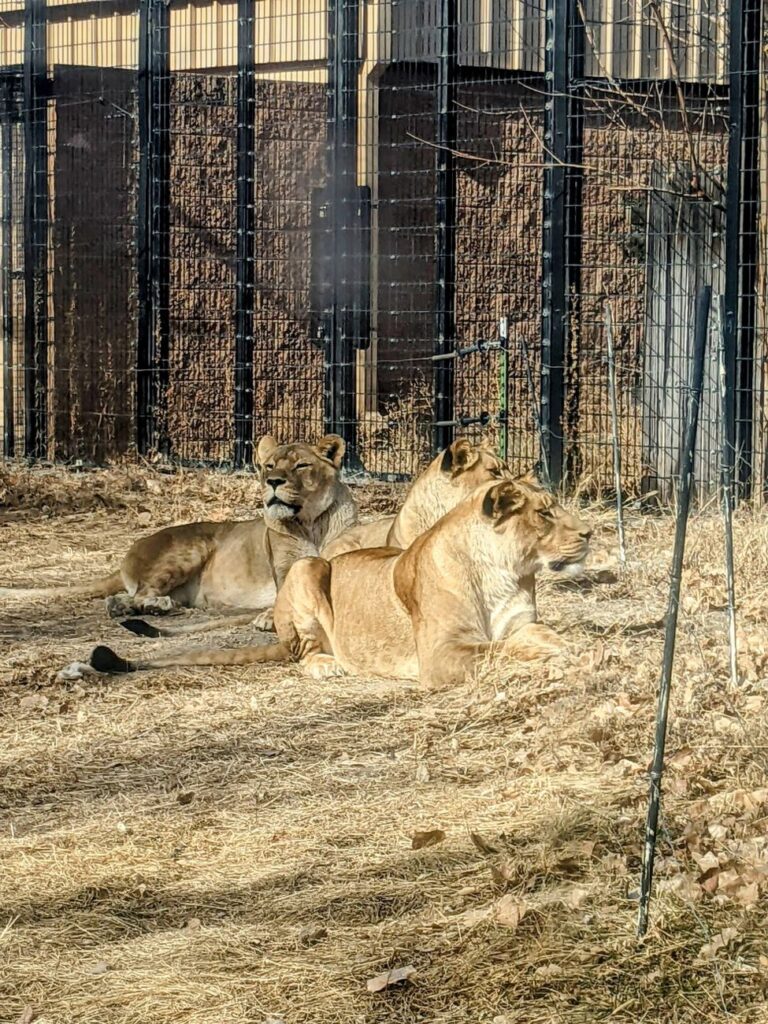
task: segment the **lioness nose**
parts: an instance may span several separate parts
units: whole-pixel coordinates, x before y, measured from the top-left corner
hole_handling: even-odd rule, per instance
[[[283,478],[273,477],[268,477],[266,483],[274,489],[284,484],[287,481]]]
[[[591,537],[593,532],[591,528],[585,526],[579,531],[580,535],[584,540],[588,541]]]

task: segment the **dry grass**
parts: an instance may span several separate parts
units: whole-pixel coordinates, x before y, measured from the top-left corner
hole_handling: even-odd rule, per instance
[[[55,671],[103,640],[129,652],[162,645],[132,637],[106,619],[97,601],[80,607],[24,605],[1,610],[0,1019],[66,1024],[260,1024],[270,1019],[292,1024],[540,1024],[563,1021],[678,1022],[767,1021],[764,877],[768,877],[766,675],[767,517],[743,511],[736,517],[744,686],[727,692],[720,521],[706,514],[692,522],[673,701],[662,837],[651,933],[643,946],[634,940],[638,867],[662,635],[653,625],[663,613],[673,530],[668,517],[632,517],[628,535],[632,566],[617,582],[542,590],[542,616],[567,632],[577,652],[562,665],[522,670],[496,665],[477,684],[437,695],[395,682],[349,678],[314,684],[292,668],[170,671],[107,681],[55,684]],[[0,518],[3,581],[56,580],[58,564],[70,580],[108,569],[138,529],[202,515],[247,515],[258,503],[253,478],[200,475],[164,477],[126,470],[73,477],[57,473],[5,475],[6,501],[17,509]],[[390,967],[410,966],[419,973],[403,986],[371,995],[365,981]],[[598,556],[606,565],[614,540],[611,516],[595,508]],[[414,831],[443,829],[444,841],[413,851]],[[470,832],[493,847],[480,850]]]

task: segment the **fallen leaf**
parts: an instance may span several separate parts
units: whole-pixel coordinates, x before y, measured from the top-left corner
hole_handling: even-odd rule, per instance
[[[38,1016],[30,1004],[24,1008],[21,1014],[16,1020],[15,1024],[31,1024]]]
[[[500,899],[495,905],[493,913],[493,917],[496,922],[504,927],[516,929],[527,912],[527,907],[524,903],[517,900],[511,894]]]
[[[468,928],[471,928],[488,919],[493,913],[493,906],[486,906],[484,907],[467,911],[460,915],[458,919],[459,923]]]
[[[579,908],[589,895],[589,891],[585,888],[578,886],[572,886],[567,889],[563,895],[563,903],[570,908],[575,910]]]
[[[416,767],[415,776],[415,781],[425,783],[430,782],[431,778],[427,765],[421,761]]]
[[[141,527],[145,527],[150,525],[152,521],[152,517],[151,513],[147,511],[142,511],[137,516],[137,524]]]
[[[390,987],[410,979],[417,974],[415,967],[409,965],[401,968],[397,968],[383,973],[367,981],[367,990],[372,993],[382,991]]]
[[[705,960],[709,960],[714,958],[720,950],[727,948],[738,936],[738,930],[732,927],[725,929],[714,936],[710,942],[703,945],[699,952],[699,959]]]
[[[681,874],[669,879],[663,879],[659,881],[659,891],[665,891],[677,893],[682,899],[689,901],[694,901],[701,898],[702,890],[693,877],[689,875]]]
[[[710,874],[709,873],[704,876],[700,876],[699,883],[702,891],[711,894],[717,891],[719,883],[719,873],[715,871]]]
[[[412,850],[417,850],[434,846],[442,842],[446,837],[446,833],[440,829],[433,829],[425,831],[418,831],[413,834],[411,846]]]
[[[666,760],[667,765],[681,768],[686,766],[691,760],[693,756],[693,751],[691,747],[687,746],[683,746],[677,750],[674,754],[670,755]]]
[[[733,899],[747,909],[750,909],[757,904],[759,897],[759,888],[755,881],[736,890],[733,894]]]
[[[298,934],[299,942],[305,945],[310,945],[316,943],[328,935],[327,930],[324,926],[317,924],[310,924],[301,928]]]
[[[177,798],[177,802],[182,805],[187,805],[191,803],[194,798],[194,793],[190,791],[191,792],[183,792],[178,794]]]
[[[106,974],[110,969],[108,964],[102,961],[97,963],[90,968],[87,973],[92,976],[100,976]]]
[[[497,853],[498,849],[484,839],[483,837],[476,833],[472,832],[470,835],[471,840],[476,849],[484,855],[489,855]]]
[[[703,855],[698,855],[694,852],[693,857],[699,868],[702,876],[706,875],[713,870],[719,869],[720,865],[717,856],[710,851]]]
[[[514,866],[511,862],[505,860],[496,865],[492,865],[491,870],[492,877],[495,883],[500,886],[506,886],[506,884],[514,879],[516,874]]]

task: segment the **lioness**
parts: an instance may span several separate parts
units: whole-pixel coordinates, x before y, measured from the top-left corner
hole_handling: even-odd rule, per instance
[[[512,475],[505,463],[484,444],[474,445],[466,438],[459,438],[436,457],[412,485],[398,514],[369,523],[353,525],[320,550],[320,555],[326,560],[348,551],[381,546],[405,548],[459,502],[483,483],[506,478],[511,479]],[[221,627],[254,624],[266,630],[273,627],[268,615],[264,613],[255,619],[246,615],[177,626],[156,626],[139,619],[129,619],[121,625],[139,635],[153,637],[186,635],[214,630]]]
[[[384,517],[373,522],[356,524],[325,546],[320,553],[323,558],[330,559],[345,552],[370,547],[387,546],[405,549],[421,534],[431,527],[437,520],[482,483],[513,477],[508,468],[486,443],[472,444],[467,438],[459,438],[437,456],[413,482],[397,515]]]
[[[121,615],[128,612],[167,611],[175,606],[261,610],[270,608],[293,561],[318,552],[357,520],[357,508],[349,489],[340,479],[340,469],[346,446],[342,438],[331,433],[314,445],[303,443],[280,444],[271,436],[262,437],[257,449],[263,493],[264,518],[240,522],[200,522],[166,528],[133,543],[116,573],[88,584],[31,591],[5,590],[2,595],[108,597],[110,614]]]
[[[277,598],[274,617],[279,643],[231,650],[209,650],[130,663],[104,647],[97,647],[90,658],[93,670],[110,672],[180,665],[232,665],[258,662],[298,660],[314,678],[347,672],[418,680],[427,687],[441,687],[463,682],[492,650],[526,660],[558,652],[562,645],[552,629],[537,622],[534,581],[536,572],[545,567],[556,572],[579,572],[586,556],[591,531],[588,525],[563,509],[535,480],[528,478],[482,486],[443,517],[405,551],[383,548],[349,552],[331,560],[312,558],[299,561],[291,569]]]

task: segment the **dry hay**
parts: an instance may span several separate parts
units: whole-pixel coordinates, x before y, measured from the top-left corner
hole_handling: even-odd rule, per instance
[[[291,667],[174,671],[64,685],[52,682],[55,670],[103,640],[131,653],[165,645],[136,639],[105,618],[98,601],[74,608],[31,603],[2,612],[0,958],[0,1019],[67,1024],[264,1024],[377,1024],[536,1024],[590,1021],[766,1021],[765,879],[768,868],[766,761],[766,516],[741,511],[736,523],[743,670],[748,680],[735,694],[727,692],[720,523],[710,515],[692,521],[674,689],[662,831],[650,936],[644,946],[635,942],[636,892],[662,635],[656,624],[663,613],[672,536],[669,517],[631,517],[627,536],[633,564],[617,582],[542,588],[542,615],[565,630],[578,651],[565,663],[519,671],[493,665],[479,682],[448,693],[426,694],[411,685],[351,678],[315,683]],[[28,585],[59,559],[74,580],[110,567],[148,510],[152,523],[251,507],[253,481],[212,475],[170,477],[121,504],[55,516],[30,511],[0,525],[4,576]],[[615,539],[610,515],[596,509],[598,558],[607,563]],[[409,980],[371,993],[366,983],[389,969],[415,968]],[[117,478],[94,473],[94,484],[110,494]]]

